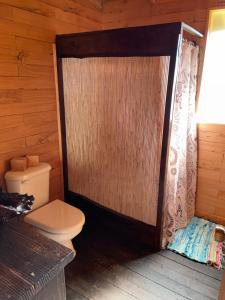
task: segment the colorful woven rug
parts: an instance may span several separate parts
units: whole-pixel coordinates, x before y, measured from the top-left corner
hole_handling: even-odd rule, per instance
[[[207,264],[211,264],[218,268],[221,268],[222,254],[222,243],[214,240],[216,224],[206,220],[197,217],[193,217],[189,224],[186,228],[177,230],[174,241],[168,245],[168,249],[169,249],[189,258],[196,261]]]

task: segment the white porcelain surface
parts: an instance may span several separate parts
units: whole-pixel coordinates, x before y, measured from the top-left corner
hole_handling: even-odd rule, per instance
[[[6,183],[8,192],[15,192],[23,194],[33,195],[35,199],[32,210],[36,209],[48,203],[49,199],[49,181],[51,166],[46,163],[41,163],[36,167],[31,167],[22,172],[8,171],[5,175]]]
[[[23,172],[15,172],[11,171],[7,172],[5,176],[8,192],[15,192],[23,194],[33,195],[35,199],[32,210],[29,214],[25,216],[24,221],[33,225],[44,235],[49,238],[58,242],[71,249],[75,252],[71,240],[80,233],[85,222],[85,217],[82,211],[58,199],[49,203],[49,181],[51,166],[46,163],[40,163],[39,166],[29,168]]]
[[[83,213],[78,209],[62,201],[57,199],[42,207],[32,212],[25,216],[24,221],[28,223],[33,225],[39,229],[40,233],[49,238],[67,247],[68,247],[76,253],[71,240],[80,233],[82,229],[85,222],[85,217]]]
[[[41,229],[50,233],[57,234],[67,234],[77,232],[82,228],[85,221],[85,217],[82,211],[62,201],[57,199],[42,207],[28,214],[25,218],[26,222],[27,222]]]
[[[38,166],[32,167],[27,168],[25,171],[10,171],[6,172],[5,177],[6,180],[11,181],[19,181],[22,183],[23,181],[30,180],[34,177],[35,177],[41,174],[45,174],[45,173],[50,171],[51,170],[51,166],[49,164],[45,163],[39,163]]]
[[[39,232],[48,238],[53,240],[69,248],[76,253],[75,249],[74,248],[71,240],[81,232],[82,228],[82,227],[76,232],[72,232],[68,234],[55,234],[47,232],[43,230],[39,229]]]

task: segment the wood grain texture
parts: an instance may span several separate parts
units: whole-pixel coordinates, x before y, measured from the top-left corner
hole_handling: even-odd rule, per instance
[[[56,34],[96,30],[102,28],[102,14],[99,1],[59,0],[0,0],[0,186],[4,185],[4,173],[9,167],[9,160],[15,156],[35,153],[41,156],[41,161],[46,161],[52,165],[50,195],[50,199],[63,198],[63,187],[60,178],[62,174],[59,151],[56,98],[54,73],[53,50],[52,44],[54,43]]]
[[[200,31],[204,34],[205,38],[197,41],[200,46],[200,52],[198,78],[198,89],[197,94],[199,94],[200,81],[201,77],[207,32],[208,16],[209,10],[215,8],[225,8],[225,0],[212,0],[208,1],[196,0],[183,1],[175,0],[159,0],[155,1],[141,0],[132,0],[128,1],[118,0],[106,0],[103,6],[103,25],[105,29],[113,28],[137,26],[162,23],[182,21],[187,23]],[[196,215],[207,218],[211,220],[225,225],[225,211],[224,207],[225,201],[224,184],[223,179],[225,175],[224,161],[225,145],[224,141],[225,131],[225,125],[200,124],[199,129],[199,137],[198,141],[199,147],[199,159],[197,192],[196,209]]]
[[[66,294],[66,290],[65,279],[64,270],[62,270],[51,280],[50,280],[46,286],[42,288],[38,294],[32,299],[35,300],[41,300],[45,299],[52,300],[67,300]]]
[[[65,99],[65,114],[67,134],[67,143],[69,190],[84,195],[102,205],[125,215],[152,225],[156,225],[160,158],[161,150],[163,121],[169,62],[169,57],[143,58],[117,58],[63,59],[63,68]]]
[[[109,0],[104,2],[103,9],[103,21],[105,28],[111,28],[132,26],[136,25],[153,24],[182,21],[187,23],[200,31],[205,31],[208,11],[208,9],[215,7],[221,7],[225,6],[225,0],[212,0],[208,1],[196,0],[183,1],[175,0],[159,0],[155,1],[143,0],[132,0],[128,1],[118,0]]]
[[[60,292],[55,285],[54,291],[51,289],[53,280],[58,279],[58,283],[61,283],[61,295],[65,294],[64,274],[63,273],[64,267],[73,259],[74,255],[71,250],[53,241],[46,238],[39,233],[37,229],[30,225],[25,223],[20,219],[15,218],[3,226],[0,227],[0,234],[2,242],[0,245],[0,291],[1,289],[0,298],[1,300],[10,299],[56,299],[66,299],[57,297],[57,293]],[[43,296],[35,298],[37,294]],[[49,291],[48,288],[48,283],[50,282]]]
[[[218,299],[218,294],[223,271],[192,261],[170,251],[162,251],[154,254],[147,248],[133,240],[129,242],[122,237],[114,234],[100,225],[96,227],[93,223],[87,230],[83,231],[81,235],[75,241],[78,252],[76,259],[65,269],[67,289],[67,300],[105,299],[128,300],[128,299],[155,300],[185,300],[189,299],[207,300]]]
[[[155,1],[141,0],[110,0],[104,1],[103,10],[98,8],[98,0],[65,0],[61,1],[53,0],[0,0],[0,63],[1,67],[0,82],[0,124],[9,124],[12,134],[17,127],[24,126],[23,119],[31,114],[30,122],[36,122],[40,116],[42,112],[52,112],[56,115],[56,106],[48,103],[55,104],[56,100],[54,80],[54,74],[50,71],[53,67],[53,54],[51,45],[55,38],[55,34],[97,30],[103,28],[113,28],[133,26],[179,21],[184,21],[205,33],[207,28],[208,8],[225,6],[225,0],[212,0],[208,1],[196,0],[185,1],[173,0],[159,0]],[[0,141],[0,184],[3,184],[3,175],[8,167],[8,160],[14,156],[40,151],[40,155],[49,162],[55,161],[55,155],[58,144],[45,139],[46,143],[37,147],[31,146],[38,140],[38,136],[33,138],[29,136],[16,138],[4,142]],[[197,199],[197,214],[207,215],[216,221],[217,213],[216,204],[221,195],[212,197],[202,173],[208,174],[209,178],[215,180],[214,171],[204,167],[199,167],[199,191]],[[199,141],[200,153],[200,165],[208,164],[209,160],[212,166],[214,162],[211,155],[206,158],[204,153],[208,151],[208,143]],[[62,197],[62,187],[58,187],[59,178],[52,177],[51,198]],[[200,54],[204,52],[205,40],[200,40]],[[225,215],[221,212],[220,218],[224,219]],[[27,137],[29,146],[24,142]],[[223,186],[217,190],[223,192]],[[223,175],[223,167],[219,170]],[[203,58],[201,54],[200,60],[201,64]],[[52,132],[46,131],[46,136]],[[215,146],[214,141],[209,144]],[[220,141],[220,135],[216,141]],[[40,114],[31,115],[36,112]],[[209,135],[211,133],[209,124]],[[225,127],[221,126],[221,131]],[[217,186],[220,181],[216,181]]]
[[[198,176],[198,182],[196,210],[196,214],[203,217],[211,219],[218,223],[225,225],[225,125],[200,124],[199,129],[199,153]]]
[[[218,299],[221,300],[225,299],[225,274],[224,272],[223,276],[220,288],[219,297]]]

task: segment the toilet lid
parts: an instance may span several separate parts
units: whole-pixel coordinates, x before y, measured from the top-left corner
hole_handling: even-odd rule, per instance
[[[77,208],[70,205],[62,201],[57,199],[42,207],[30,213],[25,217],[25,221],[47,232],[57,234],[61,233],[63,234],[71,232],[78,229],[83,226],[85,221],[85,217],[82,211]]]

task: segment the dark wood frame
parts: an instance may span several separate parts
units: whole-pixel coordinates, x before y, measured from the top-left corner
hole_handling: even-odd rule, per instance
[[[73,34],[59,35],[56,36],[56,48],[59,90],[62,142],[63,158],[64,188],[66,200],[71,203],[83,209],[88,216],[98,215],[98,220],[100,219],[107,224],[111,223],[112,227],[118,227],[119,231],[125,233],[125,235],[148,244],[155,250],[159,250],[161,245],[161,238],[163,215],[162,217],[163,206],[164,190],[165,174],[167,158],[167,147],[170,133],[171,113],[171,109],[173,105],[173,97],[177,73],[178,59],[184,30],[185,31],[197,37],[202,37],[201,33],[184,23],[179,22],[157,25],[117,29]],[[67,153],[66,144],[66,131],[63,84],[62,63],[62,58],[74,57],[79,59],[90,57],[130,57],[132,56],[170,56],[170,60],[166,100],[164,120],[162,146],[160,168],[160,174],[157,215],[157,226],[152,226],[117,213],[98,204],[91,200],[70,191],[68,185]]]

